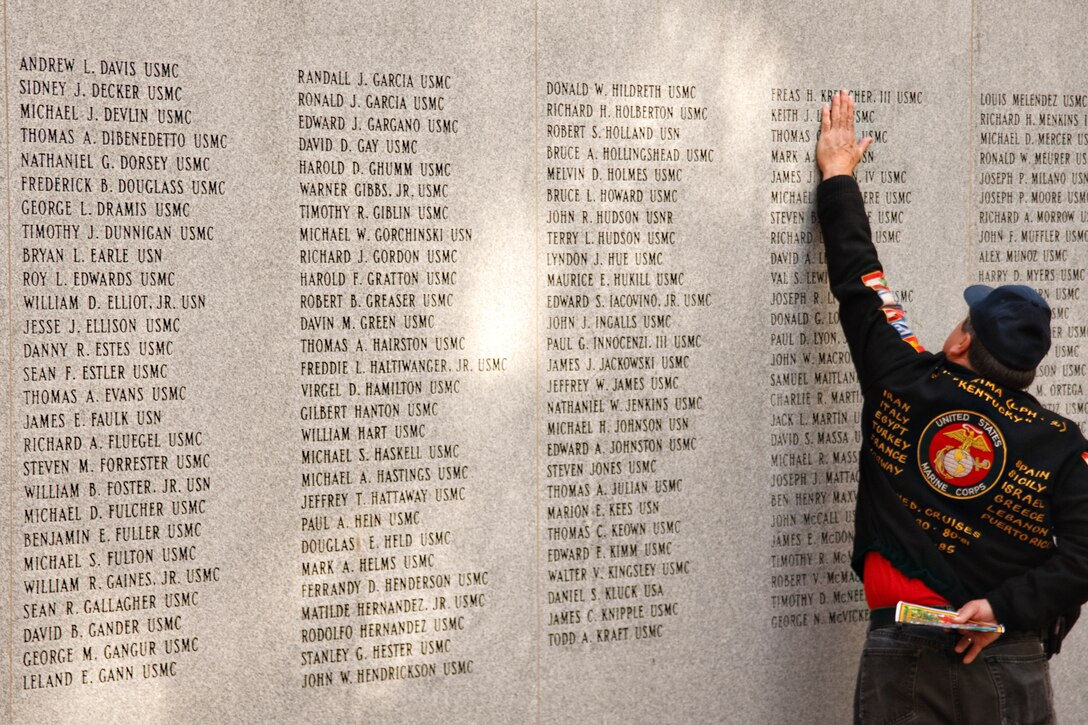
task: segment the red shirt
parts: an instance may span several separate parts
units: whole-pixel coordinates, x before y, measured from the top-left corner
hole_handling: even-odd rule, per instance
[[[877,552],[871,550],[865,557],[863,582],[866,599],[870,609],[894,607],[901,601],[931,606],[949,606],[949,602],[931,589],[919,579],[907,577],[894,567],[884,556]]]

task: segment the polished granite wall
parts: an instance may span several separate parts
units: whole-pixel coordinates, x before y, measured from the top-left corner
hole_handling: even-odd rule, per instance
[[[55,5],[10,1],[5,6],[8,235],[4,452],[8,473],[5,598],[4,711],[10,721],[375,721],[834,722],[846,720],[867,609],[848,564],[857,463],[859,393],[827,292],[813,210],[818,109],[839,86],[858,97],[858,126],[878,139],[858,172],[885,267],[922,343],[935,348],[964,313],[959,290],[973,281],[1021,281],[1041,288],[1055,307],[1055,347],[1032,392],[1074,420],[1087,421],[1081,349],[1088,171],[1088,95],[1077,5],[913,2],[809,8],[793,3],[288,3]],[[1053,666],[1057,701],[1066,717],[1087,707],[1073,679],[1084,657],[1078,630]]]

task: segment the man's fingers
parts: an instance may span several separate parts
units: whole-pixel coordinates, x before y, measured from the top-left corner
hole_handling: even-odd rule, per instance
[[[970,664],[982,649],[982,645],[974,641],[973,637],[965,635],[959,640],[954,649],[958,654],[964,654],[964,664]]]
[[[998,633],[976,632],[963,635],[954,648],[955,652],[959,654],[964,654],[963,662],[968,665],[975,660],[982,650],[996,640],[1001,635]]]
[[[841,100],[840,115],[840,122],[842,128],[853,136],[855,104],[853,99],[845,89],[841,89],[838,94]]]
[[[821,107],[820,126],[820,137],[817,143],[817,163],[825,179],[837,175],[850,175],[861,160],[867,146],[872,143],[872,139],[864,140],[861,144],[855,136],[855,104],[846,89],[834,91],[828,102]]]
[[[954,621],[961,624],[966,622],[971,619],[974,613],[974,607],[972,602],[958,610],[955,616]]]
[[[866,137],[860,141],[859,146],[860,155],[863,156],[867,149],[872,143],[874,139],[871,137]]]
[[[965,623],[969,620],[983,618],[986,613],[982,611],[982,605],[980,600],[973,600],[968,602],[957,611],[955,619],[959,623]]]

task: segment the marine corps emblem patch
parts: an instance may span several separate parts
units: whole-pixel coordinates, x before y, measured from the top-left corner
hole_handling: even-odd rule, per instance
[[[937,417],[928,424],[923,432],[918,449],[918,464],[923,477],[933,489],[946,496],[957,499],[974,498],[986,492],[996,484],[1004,469],[1006,449],[1001,433],[988,418],[968,411],[953,411]]]

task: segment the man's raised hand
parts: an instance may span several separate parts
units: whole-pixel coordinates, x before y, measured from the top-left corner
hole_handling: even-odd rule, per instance
[[[853,175],[854,169],[861,160],[866,150],[873,140],[870,136],[858,141],[855,135],[855,102],[845,89],[834,93],[830,105],[824,105],[821,112],[821,130],[816,152],[817,161],[823,180],[840,175]]]

